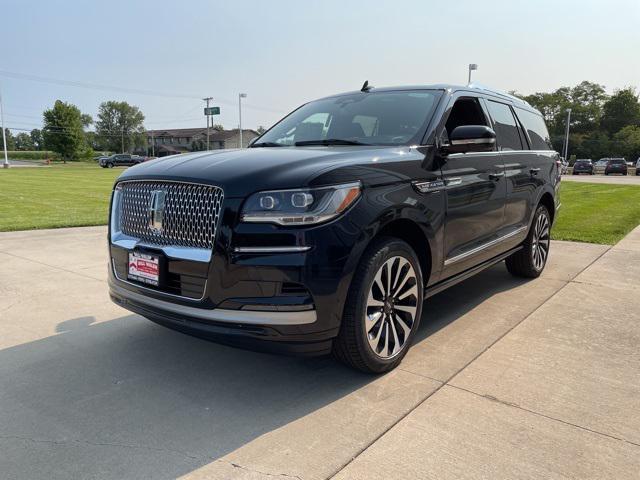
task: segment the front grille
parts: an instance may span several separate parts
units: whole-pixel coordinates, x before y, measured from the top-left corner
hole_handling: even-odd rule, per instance
[[[153,181],[121,182],[120,221],[120,229],[125,234],[153,244],[212,249],[223,201],[223,191],[220,187],[186,183]],[[152,192],[158,190],[165,191],[164,212],[162,216],[162,228],[155,230],[151,228],[151,214],[150,207]]]

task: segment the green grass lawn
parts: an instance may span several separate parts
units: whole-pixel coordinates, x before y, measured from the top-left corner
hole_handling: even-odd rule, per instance
[[[108,216],[108,205],[111,191],[115,178],[124,170],[120,168],[110,169],[99,168],[95,163],[78,163],[69,164],[56,164],[50,167],[0,169],[0,231],[6,231],[106,224]]]
[[[111,190],[115,179],[124,169],[103,169],[92,163],[57,164],[52,167],[0,169],[0,231],[6,231],[106,224],[108,216],[108,204]],[[563,182],[561,189],[562,207],[552,233],[554,239],[607,244],[614,244],[640,223],[640,186],[629,186]]]
[[[630,185],[614,185],[583,183],[563,182],[561,188],[561,198],[562,206],[552,232],[552,238],[559,240],[565,240],[605,244],[615,244],[640,223],[640,186]]]

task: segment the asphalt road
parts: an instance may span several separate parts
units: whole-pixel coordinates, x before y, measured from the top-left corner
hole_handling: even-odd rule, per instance
[[[112,304],[107,295],[105,227],[0,233],[0,477],[15,479],[111,479],[134,478],[174,479],[323,479],[600,478],[637,479],[640,462],[640,301],[631,288],[640,284],[640,228],[614,248],[554,241],[548,268],[539,280],[514,280],[501,264],[427,301],[417,342],[398,369],[382,377],[356,373],[328,359],[298,359],[232,349],[169,331]]]

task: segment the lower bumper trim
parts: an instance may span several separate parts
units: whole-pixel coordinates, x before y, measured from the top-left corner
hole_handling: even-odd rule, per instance
[[[126,305],[127,300],[158,310],[163,310],[174,315],[189,317],[195,319],[239,324],[281,326],[294,325],[301,325],[314,323],[317,319],[316,310],[287,312],[277,311],[263,311],[216,309],[205,309],[168,302],[148,297],[124,288],[116,283],[116,281],[110,279],[109,283],[112,294],[122,300],[121,304]]]

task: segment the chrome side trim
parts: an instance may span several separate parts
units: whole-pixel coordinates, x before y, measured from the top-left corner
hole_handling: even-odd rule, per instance
[[[276,246],[272,247],[235,247],[234,250],[235,253],[292,253],[305,252],[311,249],[311,246]]]
[[[495,138],[472,138],[474,139],[469,139],[451,140],[451,145],[457,145],[478,144],[494,144],[495,142]]]
[[[444,263],[445,266],[448,266],[471,256],[478,254],[484,250],[494,246],[517,235],[522,232],[527,230],[528,226],[523,226],[503,236],[490,241],[473,249],[458,255],[446,259]]]
[[[114,278],[118,281],[138,288],[152,292],[155,294],[160,294],[166,296],[177,298],[184,300],[196,302],[203,300],[206,294],[208,280],[205,280],[205,283],[203,287],[203,295],[199,298],[194,298],[165,292],[158,290],[152,289],[144,286],[140,284],[135,284],[119,277],[116,270],[115,265],[115,261],[112,257],[111,262],[111,267]]]
[[[113,294],[123,299],[125,306],[128,300],[153,308],[165,311],[178,316],[186,316],[197,319],[238,324],[267,325],[298,325],[314,323],[317,319],[316,310],[290,312],[213,309],[205,309],[181,305],[151,298],[125,289],[110,280],[109,284]]]

